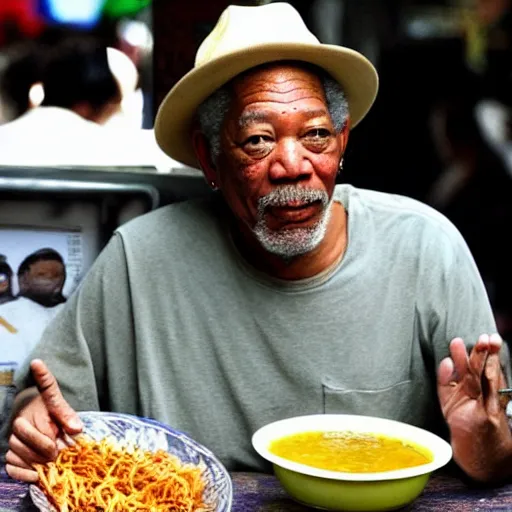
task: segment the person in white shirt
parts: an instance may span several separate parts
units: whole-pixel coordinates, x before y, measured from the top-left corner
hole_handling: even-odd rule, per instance
[[[63,305],[59,305],[51,308],[44,307],[36,302],[24,297],[20,297],[12,301],[0,305],[0,363],[5,362],[14,363],[16,369],[21,367],[33,349],[38,343],[45,328],[50,321],[60,310]]]
[[[175,163],[158,147],[151,130],[136,129],[126,114],[127,109],[136,114],[136,92],[138,73],[134,64],[117,50],[100,45],[94,41],[72,39],[60,44],[51,49],[43,69],[40,83],[34,84],[31,93],[35,107],[13,121],[0,126],[0,166],[147,167],[164,172],[170,172]],[[129,125],[131,129],[120,129],[123,124]]]

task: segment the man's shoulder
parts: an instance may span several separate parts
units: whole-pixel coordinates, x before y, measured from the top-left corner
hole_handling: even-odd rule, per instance
[[[398,194],[377,191],[349,186],[342,186],[342,190],[341,195],[348,197],[349,207],[365,210],[375,218],[385,221],[397,222],[407,224],[414,224],[418,227],[421,226],[427,229],[431,229],[440,230],[451,234],[458,233],[458,231],[450,220],[441,213],[430,206],[416,199]]]
[[[133,219],[118,228],[117,232],[125,242],[151,242],[156,240],[160,241],[183,236],[188,236],[198,239],[211,233],[219,222],[219,209],[216,201],[210,197],[205,197],[178,202],[164,206]]]
[[[356,225],[357,230],[387,246],[391,245],[400,250],[400,254],[409,258],[425,258],[433,264],[441,264],[445,266],[450,266],[456,263],[464,255],[469,255],[469,250],[465,241],[457,227],[444,215],[428,205],[406,196],[351,187],[344,192],[348,200],[348,211],[354,213],[357,220]]]

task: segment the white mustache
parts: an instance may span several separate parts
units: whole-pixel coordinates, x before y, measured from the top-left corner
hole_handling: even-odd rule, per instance
[[[268,194],[259,199],[258,205],[260,214],[261,216],[267,207],[278,206],[284,206],[292,202],[298,202],[306,204],[320,201],[324,207],[328,205],[329,201],[328,194],[324,191],[315,189],[299,187],[292,185],[287,185],[277,188]]]

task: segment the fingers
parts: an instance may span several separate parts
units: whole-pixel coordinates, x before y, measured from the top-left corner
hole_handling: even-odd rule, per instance
[[[447,357],[448,358],[443,359],[440,364],[438,370],[438,384],[442,386],[449,385],[453,380],[454,370],[454,366],[453,362],[451,358]]]
[[[31,363],[31,369],[41,396],[52,418],[69,434],[76,434],[82,431],[82,424],[77,414],[69,405],[64,398],[56,380],[43,361],[34,359]]]
[[[469,360],[469,364],[475,375],[479,375],[483,383],[485,383],[486,372],[490,370],[489,375],[495,375],[496,391],[503,377],[500,367],[500,363],[499,356],[502,345],[502,339],[497,333],[490,335],[482,334],[479,338],[471,353]],[[488,359],[492,357],[492,362]]]
[[[458,380],[465,375],[468,370],[472,370],[475,375],[482,375],[485,365],[486,360],[489,354],[497,354],[501,351],[502,342],[501,337],[497,334],[487,335],[489,334],[481,334],[471,352],[470,356],[468,357],[465,345],[461,338],[454,338],[450,344],[450,354],[453,359]]]
[[[11,451],[26,463],[30,468],[33,463],[46,463],[50,458],[43,456],[28,446],[23,443],[20,439],[13,435],[9,440],[9,446]]]
[[[444,414],[445,412],[445,408],[451,395],[452,395],[453,391],[452,382],[453,384],[454,367],[452,359],[448,357],[442,360],[439,366],[438,371],[437,379],[438,387],[438,395],[441,406]]]
[[[476,344],[474,348],[478,351],[486,351],[490,354],[494,354],[499,353],[502,347],[503,343],[501,336],[496,333],[490,334],[492,335],[484,334],[480,335]]]
[[[499,355],[503,341],[497,333],[491,335],[485,334],[480,335],[468,358],[466,347],[461,338],[454,338],[451,342],[449,347],[454,369],[453,381],[460,382],[467,394],[472,398],[477,398],[483,394],[488,407],[493,410],[499,406],[499,397],[498,390],[504,379],[501,369]],[[441,383],[446,384],[448,370],[437,378],[443,377]]]
[[[11,478],[27,482],[34,483],[38,481],[38,477],[37,473],[32,466],[33,463],[44,463],[48,460],[24,444],[13,434],[9,440],[9,445],[10,449],[6,455],[6,468],[7,472]]]
[[[488,414],[494,416],[501,414],[502,412],[499,390],[504,385],[505,379],[501,367],[499,354],[502,344],[502,339],[498,334],[494,334],[489,337],[489,352],[484,371],[482,380],[484,396],[484,401]]]
[[[6,466],[6,470],[9,476],[14,479],[23,481],[29,483],[37,483],[38,479],[38,475],[36,471],[29,469],[19,467],[15,465],[8,464]]]
[[[462,379],[468,372],[470,368],[469,365],[469,361],[466,347],[463,340],[460,338],[454,338],[450,343],[449,347],[450,355],[453,361],[455,375],[454,375],[453,379],[458,381]]]
[[[42,433],[25,418],[20,416],[14,420],[12,428],[13,433],[9,440],[9,447],[26,461],[46,462],[48,460],[53,460],[57,455],[57,449],[55,441]]]
[[[494,333],[490,335],[489,339],[490,349],[492,353],[496,353],[500,351],[503,344],[503,343],[502,339],[500,335],[496,333]]]
[[[496,415],[501,414],[500,396],[498,390],[500,386],[501,374],[502,374],[499,356],[498,354],[490,354],[487,360],[484,375],[484,402],[489,415]]]
[[[477,398],[481,392],[480,376],[483,369],[483,365],[487,356],[487,352],[483,350],[482,344],[478,350],[472,350],[471,357],[468,357],[466,346],[461,338],[454,338],[451,342],[449,348],[454,367],[454,374],[451,380],[460,383],[467,395],[472,398]]]
[[[498,334],[494,334],[490,336],[482,333],[479,337],[469,356],[463,340],[457,337],[452,340],[449,347],[452,365],[451,366],[446,362],[442,362],[438,371],[438,386],[447,386],[450,381],[460,383],[463,388],[465,393],[471,398],[477,399],[482,393],[482,381],[488,358],[492,355],[496,355],[499,364],[499,354],[502,344],[502,340]],[[453,371],[450,376],[450,369]]]
[[[469,357],[469,365],[474,375],[480,379],[483,373],[488,355],[490,346],[489,341],[489,335],[483,334],[478,338],[477,342],[473,348]]]
[[[5,459],[7,464],[12,464],[10,465],[15,466],[24,469],[33,470],[33,468],[29,465],[21,458],[12,451],[10,449],[6,454]]]

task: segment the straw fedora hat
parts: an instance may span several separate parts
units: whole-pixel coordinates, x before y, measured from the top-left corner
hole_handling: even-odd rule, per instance
[[[283,60],[305,61],[323,68],[343,87],[348,101],[352,128],[367,114],[376,96],[378,87],[377,72],[369,60],[356,51],[340,46],[323,44],[309,31],[299,14],[290,4],[279,2],[256,7],[230,6],[225,9],[212,31],[202,43],[197,51],[194,68],[179,80],[166,96],[160,106],[155,121],[155,136],[162,150],[173,159],[193,167],[198,166],[192,144],[191,129],[198,106],[216,90],[242,72],[261,64]]]

